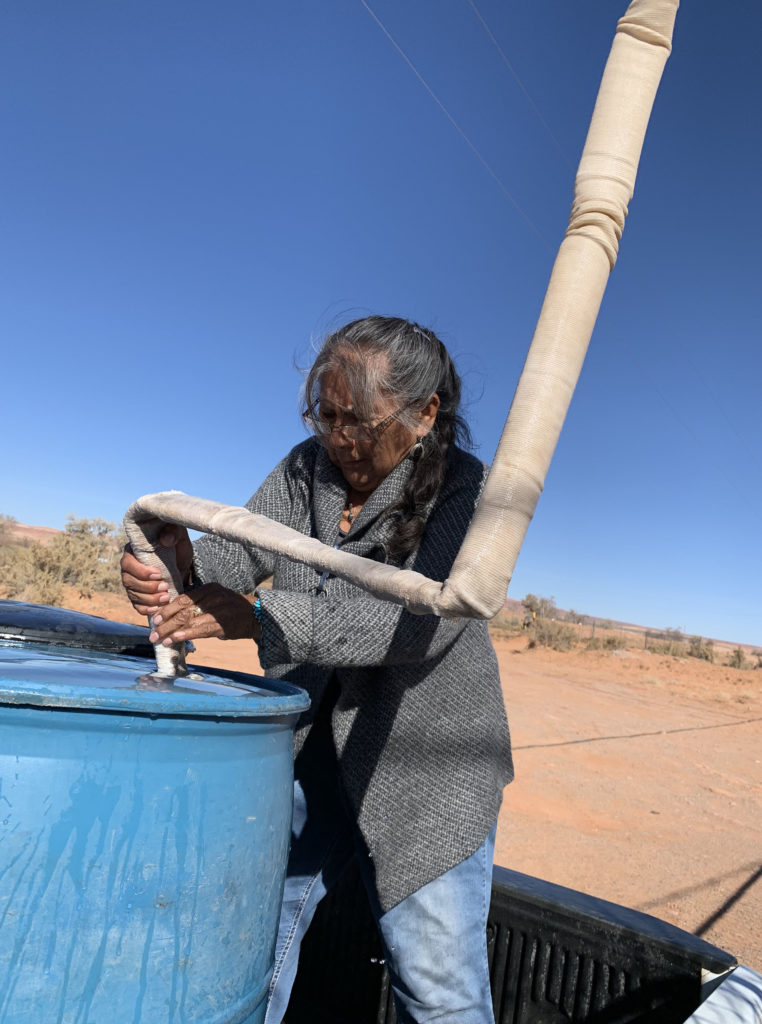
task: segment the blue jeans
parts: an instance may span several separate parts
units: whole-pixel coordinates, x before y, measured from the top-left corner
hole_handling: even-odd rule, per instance
[[[370,877],[363,870],[364,857],[358,859],[382,942],[400,1024],[494,1024],[486,946],[486,925],[491,891],[492,863],[496,827],[473,855],[410,895],[386,913],[381,913]],[[281,1024],[296,974],[300,945],[319,903],[357,853],[352,825],[337,796],[336,784],[328,784],[329,800],[321,793],[320,776],[310,775],[309,782],[296,782],[293,833],[265,1024]],[[317,802],[322,813],[315,813]]]

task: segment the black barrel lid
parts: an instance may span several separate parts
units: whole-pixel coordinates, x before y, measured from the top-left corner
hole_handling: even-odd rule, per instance
[[[0,600],[0,641],[5,640],[25,641],[142,657],[153,658],[154,654],[153,647],[148,640],[149,631],[147,627],[115,622],[100,617],[62,608],[9,600]]]

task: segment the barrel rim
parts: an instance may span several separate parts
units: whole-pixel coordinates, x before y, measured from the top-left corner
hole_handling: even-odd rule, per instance
[[[104,711],[167,717],[199,716],[213,718],[272,718],[296,715],[308,709],[311,701],[306,691],[288,682],[203,666],[193,666],[193,672],[210,676],[210,682],[233,682],[238,689],[236,694],[206,693],[183,688],[183,679],[165,681],[163,688],[152,688],[150,684],[142,688],[101,687],[18,679],[5,672],[0,658],[0,706],[25,706],[92,711]],[[6,641],[0,648],[22,650],[27,653],[38,653],[42,661],[60,656],[67,660],[75,655],[78,650],[84,655],[134,664],[136,678],[148,678],[145,658],[92,651],[86,648],[31,643],[27,641]]]

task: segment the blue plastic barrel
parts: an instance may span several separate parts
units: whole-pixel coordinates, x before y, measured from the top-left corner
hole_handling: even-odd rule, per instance
[[[137,679],[152,666],[141,658],[9,641],[0,644],[0,1023],[13,1024],[258,1024],[263,1020],[281,899],[292,812],[293,726],[309,700],[298,688],[269,680],[226,673],[154,688]]]

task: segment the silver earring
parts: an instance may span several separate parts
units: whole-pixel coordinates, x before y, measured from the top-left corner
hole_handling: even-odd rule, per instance
[[[414,461],[418,461],[423,454],[424,450],[423,439],[420,437],[418,437],[410,452],[410,456]]]

